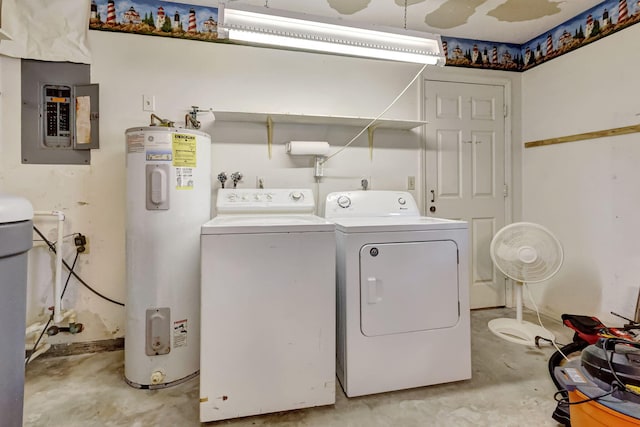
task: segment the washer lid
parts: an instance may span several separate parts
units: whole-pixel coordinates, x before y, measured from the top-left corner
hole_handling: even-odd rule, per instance
[[[33,218],[33,209],[31,203],[26,199],[4,193],[0,193],[0,223],[5,223],[29,220]]]
[[[335,224],[315,215],[309,215],[249,214],[241,214],[237,215],[220,215],[216,217],[204,224],[201,229],[201,235],[224,234],[253,234],[272,233],[295,232],[333,232],[335,229]]]
[[[446,219],[418,216],[412,217],[405,216],[401,217],[375,217],[353,218],[333,218],[332,220],[336,225],[336,230],[347,233],[363,233],[389,231],[419,231],[436,230],[459,229],[468,229],[468,224],[464,221],[450,220]]]

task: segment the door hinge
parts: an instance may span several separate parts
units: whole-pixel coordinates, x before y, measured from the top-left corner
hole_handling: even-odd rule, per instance
[[[460,301],[458,301],[458,317],[459,317],[461,313],[460,306]]]
[[[503,191],[503,195],[505,198],[509,196],[509,189],[508,184],[504,184]]]
[[[459,264],[459,250],[455,251],[457,252],[457,264]]]
[[[507,104],[503,104],[503,113],[505,118],[508,117],[508,106]]]

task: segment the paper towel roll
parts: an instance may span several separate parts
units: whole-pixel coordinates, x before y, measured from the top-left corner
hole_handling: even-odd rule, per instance
[[[286,151],[291,155],[309,155],[324,156],[328,155],[330,150],[330,146],[328,142],[324,141],[291,141],[286,144]]]

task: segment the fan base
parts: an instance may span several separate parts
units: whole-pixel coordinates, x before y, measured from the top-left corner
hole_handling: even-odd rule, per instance
[[[536,346],[536,337],[540,337],[551,341],[555,341],[555,336],[548,330],[538,325],[525,321],[521,321],[511,318],[500,318],[489,321],[488,326],[492,333],[508,341],[518,344],[532,346]],[[547,341],[540,341],[543,344]]]

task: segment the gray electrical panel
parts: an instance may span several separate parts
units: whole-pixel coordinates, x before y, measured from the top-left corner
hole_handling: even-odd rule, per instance
[[[99,96],[98,85],[90,84],[90,66],[85,64],[23,60],[21,64],[22,92],[22,163],[31,164],[90,164],[91,156],[91,149],[99,148]]]

